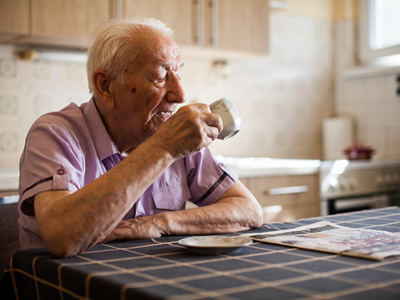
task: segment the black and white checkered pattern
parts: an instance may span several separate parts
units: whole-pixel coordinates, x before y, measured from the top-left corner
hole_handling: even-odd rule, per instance
[[[168,299],[218,299],[222,300],[247,299],[400,299],[400,257],[390,258],[381,261],[377,261],[306,250],[264,243],[254,243],[234,253],[221,255],[196,255],[176,242],[183,236],[172,236],[149,240],[122,241],[96,246],[75,257],[63,259],[52,258],[47,251],[41,250],[20,251],[16,253],[2,277],[0,283],[0,299]],[[301,220],[288,223],[271,223],[250,232],[257,233],[287,229],[325,220],[349,227],[374,229],[400,233],[400,208],[388,206],[388,208]]]

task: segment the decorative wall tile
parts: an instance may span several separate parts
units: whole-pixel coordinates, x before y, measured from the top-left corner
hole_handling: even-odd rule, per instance
[[[5,128],[0,129],[0,166],[4,166],[9,167],[18,166],[19,161],[20,157],[20,153],[22,153],[22,145],[23,139],[21,139],[21,132],[19,129],[7,127],[3,127]]]
[[[62,96],[62,102],[60,102],[60,106],[61,106],[59,109],[63,108],[67,106],[71,103],[75,103],[79,106],[81,104],[85,102],[87,102],[91,99],[92,95],[89,94],[88,91],[84,91],[80,90],[73,91],[69,90],[70,91],[65,91],[63,95]]]
[[[18,140],[18,135],[15,131],[11,130],[7,131],[4,131],[0,132],[0,152],[3,153],[16,153],[19,147]]]
[[[46,82],[51,81],[54,75],[52,71],[52,62],[48,60],[37,60],[32,63],[32,78],[38,81]]]
[[[17,77],[18,70],[17,67],[17,62],[15,59],[11,58],[0,58],[0,78],[12,79]]]
[[[40,94],[33,97],[33,101],[32,106],[33,108],[33,112],[36,117],[38,117],[44,114],[53,110],[53,101],[51,96],[47,94]]]
[[[6,93],[4,94],[0,94],[0,116],[6,117],[12,117],[17,115],[19,111],[19,100],[17,95],[13,93],[8,94]]]

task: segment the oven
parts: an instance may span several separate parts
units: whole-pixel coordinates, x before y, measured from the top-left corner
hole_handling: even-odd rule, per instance
[[[325,161],[321,163],[320,170],[320,211],[321,215],[328,215],[384,207],[391,205],[400,205],[400,161],[359,161],[338,160],[334,161]]]

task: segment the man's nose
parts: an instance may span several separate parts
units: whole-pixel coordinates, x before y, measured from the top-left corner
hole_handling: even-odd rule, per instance
[[[186,96],[180,80],[176,73],[172,73],[169,77],[167,83],[167,90],[166,97],[167,101],[182,103],[186,102]]]

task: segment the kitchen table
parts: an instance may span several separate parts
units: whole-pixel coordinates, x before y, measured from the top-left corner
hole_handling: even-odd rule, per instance
[[[254,243],[230,254],[210,255],[202,255],[193,253],[177,243],[183,236],[167,236],[156,239],[111,242],[103,245],[97,245],[79,255],[63,259],[53,257],[44,249],[16,252],[2,276],[0,283],[0,299],[167,299],[339,299],[400,299],[400,256],[377,261],[263,243]],[[387,208],[298,220],[292,222],[264,224],[261,228],[250,231],[256,233],[283,230],[324,220],[355,228],[367,228],[400,233],[400,208],[396,207]]]

